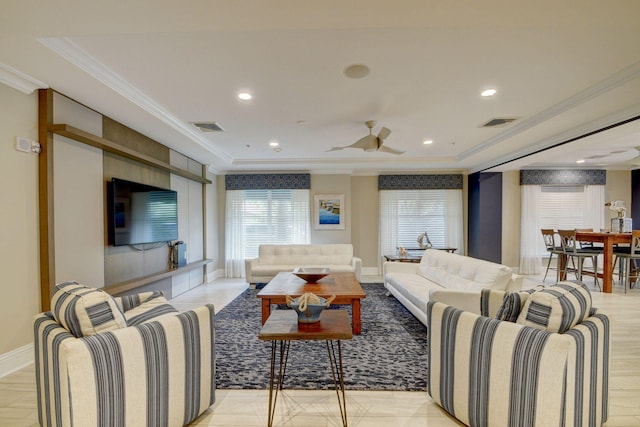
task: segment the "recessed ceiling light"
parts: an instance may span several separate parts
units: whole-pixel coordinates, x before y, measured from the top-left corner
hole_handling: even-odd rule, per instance
[[[487,89],[482,92],[481,91],[481,96],[486,97],[490,97],[496,94],[496,89]]]
[[[581,163],[585,163],[585,160],[583,159],[579,159],[581,160],[577,160],[576,163],[581,164]]]
[[[354,64],[344,69],[344,74],[348,77],[354,79],[360,79],[366,77],[370,71],[368,66],[361,64]]]
[[[428,140],[424,140],[423,143],[425,145],[429,145],[433,143],[433,140],[432,140],[426,139]]]
[[[273,141],[269,142],[269,144],[271,147],[275,147],[279,146],[279,143],[276,141]]]
[[[252,99],[252,94],[246,91],[242,91],[237,94],[238,98],[242,100],[247,101]]]

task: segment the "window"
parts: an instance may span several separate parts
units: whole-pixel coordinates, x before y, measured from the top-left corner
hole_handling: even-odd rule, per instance
[[[397,247],[414,248],[418,247],[417,237],[423,232],[427,232],[431,243],[437,247],[449,246],[458,248],[458,253],[463,253],[462,190],[381,190],[380,195],[380,247],[381,255],[397,253]]]
[[[569,229],[582,228],[584,224],[585,198],[584,186],[541,186],[541,190],[539,204],[539,222],[540,228],[549,229]]]
[[[521,190],[521,222],[520,259],[519,274],[539,274],[541,270],[541,258],[548,256],[540,230],[541,228],[556,229],[592,228],[598,230],[604,227],[605,197],[605,185],[522,185]]]
[[[226,267],[227,277],[244,277],[244,259],[257,257],[260,244],[308,244],[310,239],[309,190],[272,189],[274,190],[227,190],[226,215]]]

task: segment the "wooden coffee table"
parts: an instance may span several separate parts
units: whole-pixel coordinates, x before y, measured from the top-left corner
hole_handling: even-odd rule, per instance
[[[318,296],[325,298],[335,295],[336,297],[331,304],[339,304],[352,305],[352,334],[361,334],[361,307],[360,300],[367,297],[354,273],[349,272],[339,273],[333,273],[314,283],[308,283],[289,272],[280,272],[258,293],[257,297],[262,299],[262,325],[266,322],[271,312],[271,304],[286,304],[286,295],[297,297],[307,292],[311,292]]]
[[[347,427],[347,414],[341,341],[351,339],[352,333],[349,323],[348,315],[345,310],[325,310],[321,313],[319,322],[307,324],[298,322],[297,314],[292,310],[275,310],[267,320],[259,334],[259,340],[272,341],[269,389],[269,402],[268,427],[272,427],[275,416],[275,410],[278,392],[284,388],[283,384],[286,373],[287,360],[290,347],[292,341],[307,340],[322,340],[326,341],[329,363],[340,408],[343,427]],[[276,364],[276,359],[280,360]]]

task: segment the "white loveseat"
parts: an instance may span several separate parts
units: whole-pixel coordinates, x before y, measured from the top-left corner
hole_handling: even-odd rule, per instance
[[[353,255],[353,246],[349,244],[290,244],[286,245],[260,245],[258,258],[249,259],[245,260],[246,279],[253,288],[256,283],[267,283],[280,272],[292,271],[297,267],[324,267],[329,268],[331,272],[353,272],[360,282],[362,263],[361,259]]]
[[[515,291],[521,289],[523,277],[513,274],[511,269],[504,265],[434,249],[427,249],[422,257],[420,263],[390,262],[384,262],[383,267],[384,285],[390,294],[394,295],[401,303],[423,323],[427,324],[427,303],[436,296],[438,301],[446,302],[450,298],[455,298],[457,308],[471,311],[477,303],[476,295],[483,289],[487,288],[497,290]]]

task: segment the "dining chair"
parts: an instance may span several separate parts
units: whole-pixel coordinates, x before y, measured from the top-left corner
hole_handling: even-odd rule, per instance
[[[631,269],[636,275],[636,281],[637,277],[638,266],[635,261],[640,260],[640,230],[632,230],[632,238],[631,245],[627,247],[614,248],[614,255],[616,255],[616,260],[620,260],[620,266],[621,270],[620,279],[626,295],[628,287],[630,289],[634,287],[630,284]]]
[[[578,280],[582,280],[583,273],[593,274],[594,278],[594,285],[601,289],[597,275],[598,271],[598,256],[603,253],[603,249],[595,247],[592,248],[588,247],[582,248],[576,238],[576,229],[572,230],[558,230],[563,253],[567,258],[564,268],[565,276],[568,271],[567,267],[570,259],[573,263],[577,259],[577,268],[574,268],[574,272]],[[584,263],[585,259],[591,259],[593,270],[584,271]]]
[[[555,236],[555,230],[551,229],[540,229],[543,237],[547,252],[549,253],[549,256],[543,282],[545,281],[549,270],[552,259],[554,254],[557,256],[563,254],[563,250],[561,246],[556,245]],[[559,271],[556,267],[557,272],[556,277],[556,282],[560,281],[559,280]]]

